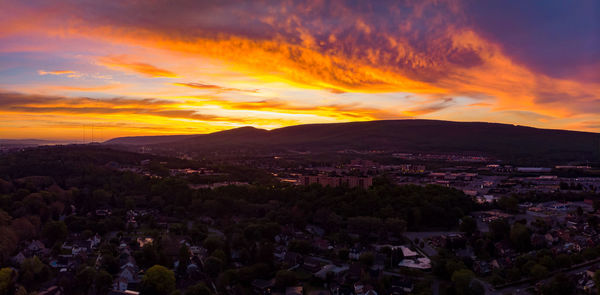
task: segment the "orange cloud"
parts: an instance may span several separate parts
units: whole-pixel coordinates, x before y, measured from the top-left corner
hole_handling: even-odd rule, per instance
[[[250,92],[254,93],[258,92],[258,89],[245,89],[233,88],[223,87],[218,85],[208,84],[190,82],[186,83],[180,83],[171,83],[174,85],[178,86],[182,86],[199,89],[208,90],[213,90],[219,92],[227,92],[231,91],[240,92]]]
[[[61,75],[70,74],[74,74],[76,73],[75,71],[65,70],[47,71],[42,70],[38,70],[38,74],[41,75]]]
[[[144,23],[126,23],[109,19],[106,26],[91,26],[83,20],[69,31],[76,34],[91,34],[122,43],[136,44],[194,56],[208,57],[224,61],[232,70],[239,71],[266,82],[285,82],[294,87],[328,90],[335,93],[352,92],[372,93],[385,92],[408,92],[432,97],[463,96],[474,98],[484,97],[498,110],[535,110],[540,114],[559,117],[568,117],[581,113],[600,113],[600,107],[588,107],[596,101],[600,88],[600,83],[588,83],[550,77],[533,71],[513,61],[503,53],[501,48],[463,25],[448,25],[448,15],[439,12],[427,19],[437,31],[425,37],[414,36],[416,25],[424,22],[426,11],[436,5],[428,2],[413,7],[414,13],[408,16],[398,12],[398,18],[406,17],[400,24],[398,31],[374,28],[373,19],[353,12],[347,16],[342,13],[349,11],[341,3],[335,2],[343,20],[356,20],[358,32],[345,32],[343,27],[331,27],[321,18],[304,21],[306,10],[322,11],[325,4],[318,2],[308,7],[285,7],[274,11],[273,17],[281,21],[265,19],[271,33],[266,39],[224,30],[217,35],[201,30],[188,34],[183,27],[157,27]],[[548,101],[549,93],[560,93],[569,98],[569,103]],[[132,65],[130,63],[112,62],[118,64]],[[456,5],[450,5],[458,14]],[[147,71],[154,72],[154,66]]]
[[[208,58],[221,61],[229,71],[248,75],[259,82],[285,82],[291,91],[305,88],[322,90],[334,93],[372,93],[403,92],[417,94],[421,99],[409,107],[395,108],[393,102],[375,109],[359,104],[329,102],[319,106],[311,96],[301,105],[278,99],[266,99],[247,102],[224,99],[203,99],[190,103],[194,108],[210,104],[226,111],[253,111],[279,114],[308,115],[335,120],[363,120],[427,115],[458,106],[461,98],[467,98],[471,110],[484,110],[497,114],[509,114],[530,123],[545,120],[584,120],[600,114],[600,82],[592,79],[584,81],[569,78],[549,76],[514,60],[501,45],[473,28],[468,16],[463,12],[462,1],[440,1],[386,2],[385,18],[367,2],[350,5],[341,1],[280,2],[276,4],[250,3],[243,5],[209,5],[201,1],[184,6],[173,5],[167,1],[155,1],[152,6],[137,2],[120,2],[117,9],[96,5],[91,9],[76,2],[46,7],[37,19],[34,12],[25,13],[33,23],[11,18],[15,27],[1,28],[0,35],[22,30],[63,37],[88,38],[161,51],[175,60],[183,56],[187,58]],[[177,77],[174,72],[159,67],[160,60],[152,60],[157,66],[143,62],[141,56],[111,55],[97,60],[101,65],[150,77]],[[219,92],[247,90],[200,83],[173,83],[176,85]],[[271,125],[290,123],[272,120]],[[369,104],[370,97],[365,95],[365,105]]]
[[[127,99],[123,98],[101,99],[94,99],[82,97],[70,98],[58,96],[40,95],[33,95],[18,93],[10,93],[2,92],[0,95],[0,111],[7,113],[12,112],[34,114],[38,113],[51,114],[66,114],[99,115],[124,114],[144,116],[154,116],[172,118],[188,119],[202,121],[218,121],[239,122],[243,120],[239,118],[226,118],[213,115],[201,114],[193,110],[182,109],[179,102],[173,101],[149,99]]]
[[[307,122],[307,116],[314,119],[309,122],[363,120],[386,119],[406,117],[409,112],[395,112],[374,108],[365,107],[358,104],[333,104],[317,106],[293,104],[282,100],[272,99],[267,99],[259,101],[236,101],[214,97],[206,97],[189,100],[142,99],[120,98],[97,99],[82,97],[67,97],[51,95],[41,95],[5,92],[0,92],[0,113],[7,114],[34,115],[53,115],[62,120],[74,116],[82,118],[118,118],[127,122],[154,122],[158,120],[170,125],[170,129],[185,132],[187,124],[191,122],[201,122],[212,125],[226,123],[231,123],[245,125],[251,124],[268,128],[279,127]],[[180,122],[169,122],[170,119],[185,120]],[[212,110],[209,114],[200,110]]]
[[[103,91],[115,89],[123,87],[123,85],[121,84],[106,84],[108,85],[92,86],[49,86],[46,88],[56,90],[62,91],[60,90],[71,91],[88,91],[92,92],[97,91]]]
[[[125,56],[110,56],[106,57],[103,57],[98,60],[100,64],[111,68],[122,69],[126,71],[138,73],[150,77],[159,77],[174,78],[178,77],[176,74],[168,70],[162,69],[147,63],[135,62],[129,61],[129,57]]]
[[[217,106],[224,109],[235,110],[246,110],[263,111],[290,114],[307,114],[325,117],[334,118],[340,121],[397,119],[432,113],[443,109],[450,106],[453,102],[453,98],[447,98],[417,107],[404,109],[399,107],[395,108],[380,108],[366,107],[356,103],[348,104],[308,105],[302,105],[294,104],[284,100],[278,99],[267,99],[256,101],[236,101],[220,98],[207,98],[199,97],[199,102],[190,102]]]

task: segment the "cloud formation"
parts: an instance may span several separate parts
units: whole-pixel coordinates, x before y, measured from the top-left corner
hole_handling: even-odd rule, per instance
[[[199,97],[199,101],[204,104],[219,106],[220,108],[232,110],[246,110],[290,114],[306,115],[307,114],[344,120],[377,120],[399,118],[405,118],[411,116],[410,111],[397,110],[393,111],[363,106],[358,104],[335,104],[319,105],[315,106],[311,105],[300,105],[279,99],[267,99],[256,101],[236,101],[228,99],[210,98],[205,98]]]
[[[158,77],[170,78],[174,78],[178,77],[176,74],[168,70],[162,69],[157,67],[150,64],[139,62],[130,61],[130,58],[125,56],[107,56],[99,59],[100,64],[111,68],[133,72],[141,74],[146,76],[155,78]]]
[[[258,89],[246,89],[232,88],[220,86],[219,85],[209,84],[190,82],[185,83],[181,82],[177,83],[173,83],[173,85],[182,86],[198,89],[207,90],[211,90],[221,92],[228,92],[232,91],[239,92],[250,92],[254,93],[258,92]]]
[[[261,112],[263,116],[280,115],[279,122],[269,116],[269,127],[304,121],[297,118],[310,116],[340,121],[411,117],[482,120],[505,117],[515,123],[564,128],[598,130],[594,118],[600,115],[600,16],[600,2],[588,0],[567,3],[551,0],[543,5],[516,0],[500,1],[443,0],[405,1],[390,0],[376,1],[250,1],[232,0],[213,2],[187,0],[177,1],[156,0],[151,3],[127,0],[108,4],[102,1],[82,0],[45,1],[35,0],[29,3],[9,2],[0,14],[5,25],[0,28],[0,38],[25,38],[30,41],[35,36],[104,44],[102,48],[80,45],[94,50],[93,61],[102,67],[137,75],[124,75],[131,88],[149,90],[138,97],[175,94],[184,97],[197,95],[197,90],[207,91],[213,96],[168,109],[178,115],[191,117],[182,110],[209,105],[229,115],[233,112]],[[227,81],[206,77],[213,69],[206,61],[215,62]],[[169,87],[159,88],[152,78],[177,78],[187,81],[211,81],[160,83]],[[58,91],[83,91],[90,86],[79,85],[61,89],[54,85],[46,88]],[[39,71],[40,75],[66,76],[68,71]],[[381,97],[399,93],[395,101]],[[46,65],[35,68],[71,68]],[[103,91],[127,91],[117,87]],[[405,99],[407,93],[420,99]],[[286,115],[293,115],[295,119],[285,121]]]
[[[539,112],[564,116],[591,111],[584,106],[600,92],[598,81],[582,81],[554,77],[534,67],[527,67],[511,59],[504,44],[499,44],[480,28],[476,26],[481,23],[466,13],[479,7],[471,2],[449,1],[379,1],[371,3],[361,3],[341,1],[295,1],[272,3],[257,1],[230,1],[216,4],[182,0],[177,6],[167,1],[158,1],[149,6],[132,0],[109,6],[96,2],[69,2],[61,7],[63,13],[74,16],[68,28],[72,34],[92,34],[117,42],[132,43],[181,53],[221,59],[235,69],[268,81],[286,81],[296,85],[339,92],[390,92],[399,91],[438,96],[490,96],[498,99],[500,108],[538,108]],[[114,56],[100,60],[106,65],[125,69],[153,77],[174,77],[175,73],[144,63],[126,61]],[[547,103],[538,88],[551,92],[569,94],[569,103],[558,105]]]
[[[50,71],[38,70],[38,74],[41,75],[60,75],[75,74],[76,72],[68,70],[62,70]]]
[[[33,114],[38,113],[45,113],[98,115],[121,114],[153,116],[189,119],[203,121],[208,121],[239,120],[232,118],[221,118],[217,116],[201,114],[195,111],[182,109],[178,108],[179,103],[171,101],[152,99],[134,99],[122,98],[96,99],[84,97],[75,97],[75,98],[56,96],[42,95],[33,95],[18,93],[0,92],[0,112],[12,112]]]
[[[252,124],[259,127],[270,128],[300,123],[308,117],[314,118],[309,122],[364,120],[403,118],[412,116],[411,111],[377,109],[356,104],[300,105],[277,99],[268,99],[257,101],[239,101],[216,97],[196,97],[179,100],[128,98],[117,97],[100,99],[85,97],[69,97],[53,95],[30,94],[0,91],[0,114],[8,121],[0,120],[4,123],[11,121],[15,116],[22,118],[44,116],[77,122],[70,125],[86,125],[91,121],[96,122],[100,119],[101,123],[93,123],[98,126],[119,122],[128,125],[135,125],[141,123],[161,122],[166,126],[161,128],[162,132],[175,133],[187,130],[189,124],[198,123],[220,126],[208,130],[215,131],[225,129],[232,126],[242,126]],[[198,128],[191,128],[189,132],[198,131]],[[153,127],[153,133],[159,130]]]

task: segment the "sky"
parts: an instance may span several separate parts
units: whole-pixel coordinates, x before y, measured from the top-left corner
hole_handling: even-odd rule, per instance
[[[548,128],[600,132],[600,2],[596,0],[562,1],[480,0],[276,1],[159,1],[36,0],[26,1],[0,0],[0,138],[30,138],[81,141],[101,141],[120,136],[206,133],[245,126],[270,129],[297,124],[397,119],[428,119],[493,122]]]

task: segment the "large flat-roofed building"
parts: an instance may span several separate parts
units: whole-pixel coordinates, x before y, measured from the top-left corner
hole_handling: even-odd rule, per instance
[[[300,182],[302,185],[319,184],[323,186],[332,186],[330,187],[347,186],[351,188],[360,187],[366,189],[372,186],[373,181],[372,177],[348,176],[336,176],[314,175],[304,175],[300,177]]]

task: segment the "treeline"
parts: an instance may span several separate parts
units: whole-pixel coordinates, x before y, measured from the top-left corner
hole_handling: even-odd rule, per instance
[[[257,217],[267,216],[271,219],[281,223],[293,223],[300,224],[313,223],[334,226],[342,219],[362,217],[369,217],[381,219],[395,218],[404,220],[409,230],[434,227],[447,228],[455,226],[459,218],[475,208],[472,200],[459,191],[438,186],[399,186],[383,181],[368,190],[324,187],[318,185],[308,186],[232,186],[198,192],[191,205],[195,209],[207,215],[216,217],[226,215],[253,215]]]
[[[343,187],[297,186],[275,183],[263,171],[223,165],[220,171],[227,171],[234,179],[244,177],[251,184],[198,190],[190,188],[190,180],[185,177],[150,177],[130,172],[116,170],[106,163],[113,161],[125,165],[151,158],[153,163],[163,161],[184,167],[193,163],[175,159],[152,158],[151,156],[112,150],[101,147],[71,146],[67,147],[43,147],[0,157],[0,264],[7,265],[10,258],[17,254],[23,242],[39,239],[43,241],[53,256],[60,253],[62,244],[70,234],[77,233],[83,240],[97,233],[103,235],[110,232],[127,235],[130,230],[125,221],[129,209],[153,209],[150,214],[136,218],[145,236],[152,236],[156,242],[137,249],[135,239],[130,245],[137,263],[144,268],[159,265],[171,268],[176,257],[181,266],[175,272],[178,284],[185,281],[181,268],[191,262],[185,256],[173,252],[173,244],[179,243],[162,234],[163,223],[168,223],[170,234],[189,237],[193,243],[203,245],[209,253],[202,270],[213,279],[219,289],[238,284],[247,289],[254,278],[268,279],[278,270],[273,259],[274,237],[289,227],[302,230],[308,225],[316,225],[321,228],[329,241],[341,247],[337,253],[327,253],[348,260],[348,248],[355,242],[400,237],[404,231],[431,228],[452,228],[457,226],[459,219],[475,208],[473,201],[458,190],[437,186],[397,186],[384,179],[376,179],[373,187],[367,190]],[[106,292],[118,270],[118,238],[104,240],[99,250],[103,257],[99,271],[92,268],[93,262],[85,263],[75,273],[78,284],[73,284],[69,293],[75,294],[93,285],[99,295]],[[32,282],[43,282],[57,275],[42,261],[31,258],[19,268],[19,278],[11,281],[34,290],[40,287]],[[290,241],[290,250],[305,254],[317,251],[310,241],[298,239]],[[223,235],[216,235],[208,230],[206,222],[223,231]],[[96,209],[111,209],[111,216],[96,216]],[[286,278],[285,274],[278,274],[280,286]],[[245,267],[233,269],[233,264],[240,262]],[[187,249],[179,249],[180,253],[187,253]],[[167,168],[155,167],[156,171]]]
[[[308,224],[319,225],[329,232],[349,231],[355,233],[375,234],[379,231],[392,232],[430,228],[451,228],[456,226],[460,218],[473,210],[475,205],[471,199],[458,190],[436,186],[397,186],[383,179],[377,179],[374,186],[367,190],[342,187],[296,186],[270,183],[242,186],[229,186],[216,189],[192,190],[188,180],[182,177],[153,178],[129,172],[121,172],[107,167],[106,163],[112,160],[122,163],[135,163],[149,156],[97,147],[71,147],[40,148],[0,157],[0,208],[5,216],[5,225],[17,222],[29,224],[20,228],[33,228],[21,234],[23,238],[37,238],[46,223],[56,220],[62,215],[69,215],[74,208],[80,217],[97,209],[112,208],[114,217],[104,218],[87,218],[72,216],[66,219],[70,230],[79,230],[87,228],[100,233],[124,229],[123,216],[127,210],[137,208],[156,209],[161,215],[193,220],[203,216],[226,220],[234,216],[302,227]],[[265,175],[255,172],[257,179]],[[242,170],[248,175],[252,175],[248,170]]]

